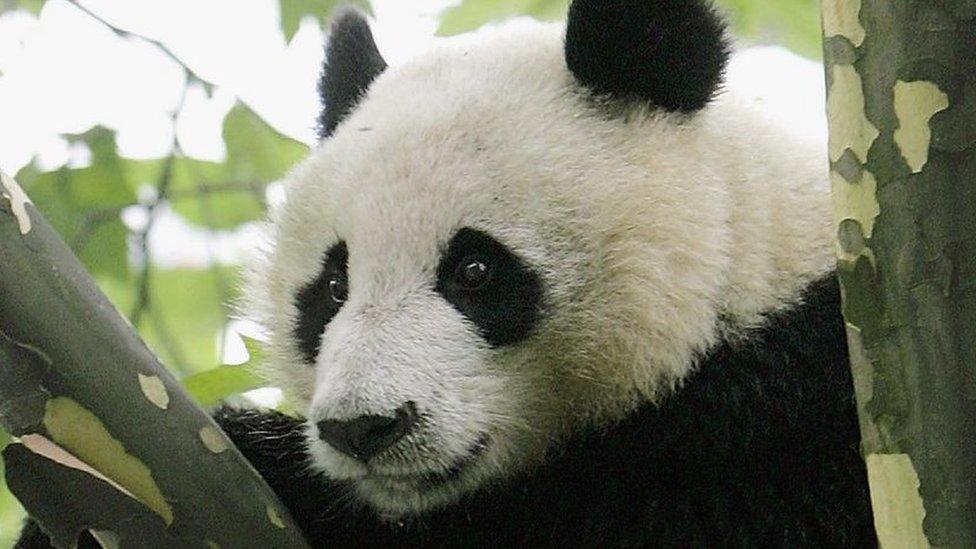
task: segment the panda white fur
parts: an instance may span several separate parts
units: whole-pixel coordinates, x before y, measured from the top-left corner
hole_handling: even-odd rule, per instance
[[[720,87],[729,48],[722,22],[705,0],[575,0],[567,24],[502,26],[475,43],[443,47],[401,67],[386,67],[362,15],[347,11],[334,22],[320,89],[325,107],[320,123],[322,142],[287,178],[287,201],[274,216],[268,253],[252,274],[248,293],[272,335],[273,378],[305,412],[307,421],[267,412],[221,409],[216,417],[286,504],[315,546],[858,546],[875,544],[833,264],[830,204],[823,144],[789,132],[751,100]]]

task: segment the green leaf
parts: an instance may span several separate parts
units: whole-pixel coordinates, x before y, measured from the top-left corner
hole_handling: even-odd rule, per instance
[[[441,15],[441,22],[436,34],[446,36],[458,34],[476,29],[486,23],[517,15],[529,15],[541,20],[558,20],[564,18],[568,7],[568,0],[464,0],[459,5],[446,9]]]
[[[264,361],[264,350],[261,342],[246,336],[241,336],[249,356],[248,361],[239,365],[226,365],[188,376],[182,381],[185,387],[202,406],[211,406],[230,396],[259,388],[266,385],[263,379],[255,373],[255,369]]]
[[[252,365],[257,365],[263,363],[265,359],[265,346],[261,341],[247,336],[241,335],[242,340],[248,353],[249,358],[247,364]]]
[[[172,364],[181,366],[184,373],[199,372],[219,362],[220,338],[227,321],[228,302],[236,298],[237,274],[233,268],[217,268],[205,270],[177,270],[153,271],[150,315],[156,318],[147,323],[147,340],[165,356],[171,356]],[[173,355],[173,345],[178,346],[179,355]],[[164,327],[170,334],[162,333]],[[166,337],[172,337],[173,341],[167,341]]]
[[[36,206],[47,218],[93,274],[125,279],[129,274],[126,243],[126,230],[119,215],[123,206],[135,203],[137,182],[130,172],[138,163],[121,159],[117,154],[113,132],[101,127],[97,127],[80,136],[69,136],[69,141],[82,142],[91,150],[92,162],[90,167],[80,169],[62,168],[52,172],[40,172],[32,165],[19,171],[17,178]]]
[[[171,200],[175,210],[192,222],[214,228],[232,228],[244,222],[260,219],[264,215],[263,192],[267,184],[280,178],[308,152],[306,146],[277,132],[248,108],[239,104],[230,111],[224,121],[223,132],[227,153],[225,163],[215,163],[183,157],[176,159],[173,172]]]
[[[290,42],[300,25],[302,19],[307,16],[314,17],[323,28],[328,23],[332,10],[341,5],[349,5],[358,7],[370,14],[370,6],[368,0],[280,0],[281,28],[285,36],[286,40]]]
[[[200,270],[190,269],[155,270],[151,271],[149,309],[145,312],[138,331],[150,348],[170,369],[179,374],[187,375],[209,369],[218,363],[220,338],[227,320],[227,303],[236,298],[236,293],[224,294],[236,290],[236,271],[230,268]],[[98,278],[99,285],[120,311],[130,312],[134,304],[136,289],[133,284],[107,278]]]
[[[268,182],[278,179],[307,153],[306,146],[277,132],[248,108],[239,104],[229,112],[224,122],[223,133],[228,153],[228,168],[231,178],[237,180],[246,180],[252,178]]]
[[[239,365],[225,365],[189,376],[183,380],[184,385],[188,392],[203,406],[213,406],[229,396],[242,393],[265,385],[262,379],[251,370],[249,364]]]
[[[250,182],[235,182],[228,177],[228,165],[187,158],[180,158],[175,161],[170,201],[175,211],[192,223],[218,229],[226,229],[235,227],[245,222],[259,219],[263,213],[263,206],[261,200],[266,182],[257,180]]]
[[[35,15],[39,14],[46,0],[0,0],[0,12],[4,12],[19,9],[27,10]]]
[[[748,38],[751,42],[780,44],[808,57],[820,58],[822,54],[820,12],[819,0],[782,0],[778,2],[761,2],[757,0],[717,0],[717,4],[727,9],[731,17],[732,28],[737,35]]]

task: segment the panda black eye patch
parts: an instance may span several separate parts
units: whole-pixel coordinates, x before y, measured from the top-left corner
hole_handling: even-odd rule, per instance
[[[348,250],[345,242],[339,242],[328,250],[323,257],[321,269],[317,277],[298,292],[295,298],[295,305],[299,313],[297,323],[294,329],[294,334],[304,361],[309,365],[313,365],[320,349],[322,335],[326,326],[339,311],[347,298],[348,290],[347,266],[348,262]]]
[[[481,336],[493,347],[510,345],[525,339],[531,334],[539,318],[542,302],[542,285],[540,277],[508,248],[484,232],[469,228],[462,228],[450,240],[438,266],[435,290],[477,327]]]

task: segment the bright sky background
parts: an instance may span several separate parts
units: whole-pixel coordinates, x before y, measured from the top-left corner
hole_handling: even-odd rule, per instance
[[[64,0],[50,0],[37,19],[27,12],[11,12],[0,16],[0,144],[0,169],[13,174],[38,153],[43,167],[56,167],[72,156],[59,133],[79,133],[99,123],[116,130],[121,155],[138,158],[165,156],[172,138],[171,111],[177,106],[184,81],[183,72],[173,61],[144,41],[122,39]],[[321,60],[323,37],[314,20],[308,18],[289,44],[280,29],[277,0],[85,0],[84,5],[116,26],[163,42],[195,72],[218,86],[212,99],[199,87],[190,88],[176,128],[182,149],[192,156],[219,161],[224,149],[219,135],[223,117],[238,96],[281,132],[311,144],[317,105],[315,81]],[[391,64],[399,62],[432,44],[437,12],[454,2],[450,0],[374,0],[375,32],[379,46]],[[84,152],[74,151],[76,162],[84,162]]]

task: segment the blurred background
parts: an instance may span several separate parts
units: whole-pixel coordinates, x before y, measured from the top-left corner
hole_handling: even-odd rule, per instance
[[[314,123],[319,108],[315,90],[329,14],[338,4],[353,4],[374,15],[373,31],[382,54],[394,66],[450,37],[518,16],[557,21],[564,16],[568,0],[33,0],[0,0],[0,169],[16,178],[42,213],[58,229],[101,286],[171,370],[203,404],[242,399],[264,406],[285,406],[277,389],[263,387],[248,365],[260,359],[251,338],[260,339],[261,328],[231,314],[239,283],[236,270],[256,244],[265,209],[283,198],[280,178],[315,144]],[[737,57],[730,70],[730,84],[762,92],[778,88],[768,104],[813,132],[823,132],[823,93],[818,62],[820,55],[820,18],[817,0],[716,0],[727,13],[741,45],[763,45]],[[12,547],[24,513],[0,480],[0,547]],[[0,431],[0,448],[10,441],[9,435]]]

